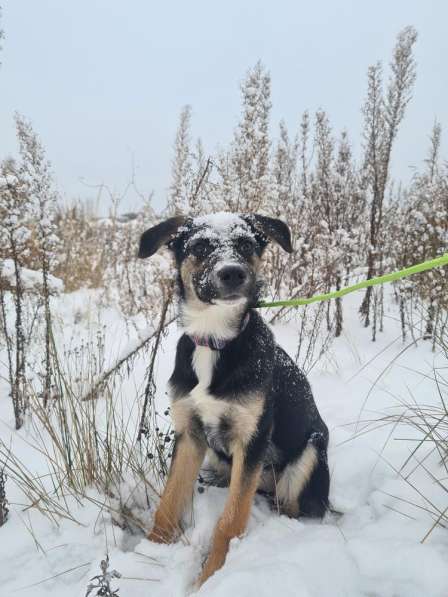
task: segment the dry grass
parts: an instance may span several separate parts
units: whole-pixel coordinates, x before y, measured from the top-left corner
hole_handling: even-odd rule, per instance
[[[104,344],[100,333],[94,342],[88,342],[59,356],[54,348],[55,386],[51,399],[46,406],[37,392],[31,393],[30,404],[29,431],[23,440],[35,451],[37,458],[45,461],[49,471],[38,477],[4,444],[0,444],[0,458],[11,481],[20,488],[24,501],[20,506],[24,509],[35,508],[57,525],[60,519],[70,519],[76,522],[70,511],[68,496],[90,500],[101,510],[107,510],[118,525],[134,531],[144,532],[145,524],[132,509],[136,501],[143,508],[149,508],[163,486],[172,447],[172,430],[165,417],[156,413],[154,400],[144,401],[148,387],[153,387],[154,366],[149,367],[142,388],[136,388],[134,401],[124,400],[122,392],[129,362],[122,360],[113,370],[109,370],[107,379],[98,385],[98,375],[104,368]],[[139,349],[152,351],[152,363],[156,359],[158,346],[157,335]],[[95,400],[83,400],[90,388],[96,386]],[[103,498],[92,497],[91,488],[95,488]],[[144,420],[146,426],[142,434],[139,429],[139,422]],[[164,322],[160,322],[159,340],[165,328]],[[143,403],[147,411],[143,417]]]
[[[352,439],[382,428],[390,430],[379,454],[380,458],[385,461],[412,491],[416,499],[387,494],[397,500],[400,505],[425,513],[433,521],[420,541],[425,542],[437,527],[448,529],[448,333],[445,325],[435,339],[434,348],[442,363],[434,366],[431,373],[412,371],[427,382],[432,382],[432,390],[430,400],[426,394],[416,395],[409,390],[409,398],[405,400],[394,395],[392,396],[398,405],[393,407],[393,412],[373,419],[358,421],[356,425],[356,432]],[[394,467],[383,455],[388,444],[391,440],[404,442],[408,448],[408,454],[399,467]],[[434,492],[428,493],[427,486],[437,488],[438,498],[433,498]],[[390,363],[375,381],[375,386],[392,363]],[[397,506],[396,511],[405,516],[412,517]],[[413,330],[415,335],[415,327],[421,328],[419,320]],[[415,338],[412,344],[421,338]]]

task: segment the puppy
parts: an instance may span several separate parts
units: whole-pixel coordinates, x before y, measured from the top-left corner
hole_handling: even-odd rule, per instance
[[[178,272],[180,322],[184,332],[178,343],[174,370],[169,382],[172,401],[172,415],[176,432],[175,443],[168,480],[155,516],[153,529],[149,536],[150,541],[169,543],[176,537],[183,512],[192,495],[194,484],[207,452],[209,464],[229,487],[227,502],[214,531],[211,549],[199,580],[200,585],[223,565],[232,538],[241,535],[246,527],[255,493],[259,490],[271,494],[281,511],[291,517],[304,516],[322,517],[328,507],[329,475],[327,460],[328,430],[318,411],[307,379],[290,358],[275,342],[270,330],[255,309],[262,285],[260,274],[263,253],[269,241],[277,243],[287,252],[292,252],[290,231],[283,221],[256,214],[219,213],[195,218],[173,217],[144,232],[140,241],[139,258],[149,257],[165,244],[174,254]]]

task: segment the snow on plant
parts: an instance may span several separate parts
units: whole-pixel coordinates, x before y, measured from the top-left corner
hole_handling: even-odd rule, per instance
[[[235,185],[232,204],[229,206],[231,211],[242,212],[255,212],[266,209],[267,203],[272,196],[273,185],[269,167],[271,142],[269,138],[269,120],[271,105],[271,82],[270,75],[260,61],[248,73],[241,86],[242,100],[242,118],[238,126],[231,151],[231,158],[235,175]]]
[[[0,248],[2,259],[10,258],[14,265],[14,309],[15,313],[14,334],[9,330],[7,322],[5,288],[0,284],[2,315],[2,330],[7,344],[8,360],[8,373],[16,428],[19,429],[23,424],[28,404],[26,349],[26,332],[24,324],[25,315],[24,310],[24,291],[22,277],[22,270],[25,259],[29,257],[32,228],[32,203],[28,191],[28,186],[21,176],[21,168],[13,159],[6,159],[0,165],[0,194],[1,198],[0,209]]]
[[[21,159],[20,171],[21,177],[27,188],[27,194],[35,215],[36,225],[36,248],[37,258],[42,274],[42,291],[41,295],[44,311],[44,361],[42,397],[45,406],[51,397],[53,372],[52,367],[51,344],[51,331],[52,325],[50,303],[50,276],[57,262],[57,256],[60,245],[55,221],[57,196],[55,191],[50,169],[50,165],[46,157],[44,149],[30,122],[17,113],[15,119]]]
[[[27,370],[27,339],[32,332],[26,321],[34,327],[35,319],[39,320],[41,304],[43,306],[44,354],[41,375],[43,380],[41,393],[45,404],[50,396],[52,374],[50,337],[51,327],[50,295],[54,288],[54,279],[51,275],[55,265],[58,242],[55,223],[55,205],[56,199],[49,167],[44,150],[30,123],[17,113],[15,117],[20,160],[6,159],[0,164],[0,228],[1,232],[0,251],[0,277],[2,281],[0,285],[3,335],[7,346],[9,379],[15,416],[16,429],[22,427],[29,400],[29,376]],[[7,291],[12,293],[15,313],[14,334],[7,323]],[[29,293],[30,279],[36,280],[40,275],[41,283],[37,293]],[[35,311],[32,317],[29,310]]]
[[[191,106],[187,105],[183,109],[181,113],[179,126],[176,134],[175,147],[174,145],[175,153],[172,165],[172,180],[168,202],[168,207],[169,211],[176,215],[186,213],[190,207],[188,200],[192,191],[192,178],[193,174],[191,161],[190,138]]]
[[[410,186],[392,205],[388,237],[385,238],[386,251],[392,258],[390,262],[391,267],[400,268],[409,266],[415,263],[434,258],[446,252],[448,247],[448,167],[440,165],[441,126],[435,122],[431,136],[426,166],[422,173],[416,173]],[[402,321],[402,334],[406,336],[406,321],[405,314],[411,310],[426,311],[423,315],[424,327],[422,334],[426,339],[431,339],[434,344],[441,331],[448,303],[446,298],[448,294],[448,275],[447,268],[437,268],[410,279],[396,283]]]
[[[390,178],[390,165],[393,146],[408,103],[411,98],[416,76],[416,68],[413,50],[418,35],[414,28],[409,26],[404,28],[398,35],[390,66],[391,72],[387,92],[383,92],[382,67],[379,62],[368,69],[368,86],[367,97],[363,107],[364,119],[364,160],[365,178],[367,187],[369,216],[367,257],[366,262],[368,279],[381,274],[382,246],[381,240],[384,224],[385,203],[387,186]],[[366,327],[371,323],[371,300],[373,291],[370,286],[366,291],[360,310]]]
[[[97,590],[93,595],[104,597],[113,597],[118,595],[119,589],[114,590],[111,586],[111,584],[114,579],[121,578],[122,575],[115,569],[109,570],[109,555],[107,555],[105,560],[100,561],[101,574],[93,577],[90,581],[87,587],[87,591],[85,597],[87,597],[93,593],[91,592]]]

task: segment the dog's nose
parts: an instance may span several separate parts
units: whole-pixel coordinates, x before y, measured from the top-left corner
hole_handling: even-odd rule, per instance
[[[247,274],[244,268],[241,265],[235,264],[233,265],[228,265],[221,268],[217,273],[218,277],[222,284],[231,289],[235,289],[242,285],[247,279]]]

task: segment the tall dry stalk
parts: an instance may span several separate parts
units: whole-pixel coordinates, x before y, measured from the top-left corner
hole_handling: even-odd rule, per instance
[[[9,512],[8,503],[6,495],[6,484],[7,476],[5,471],[6,463],[0,460],[0,527],[4,525],[7,521]]]

